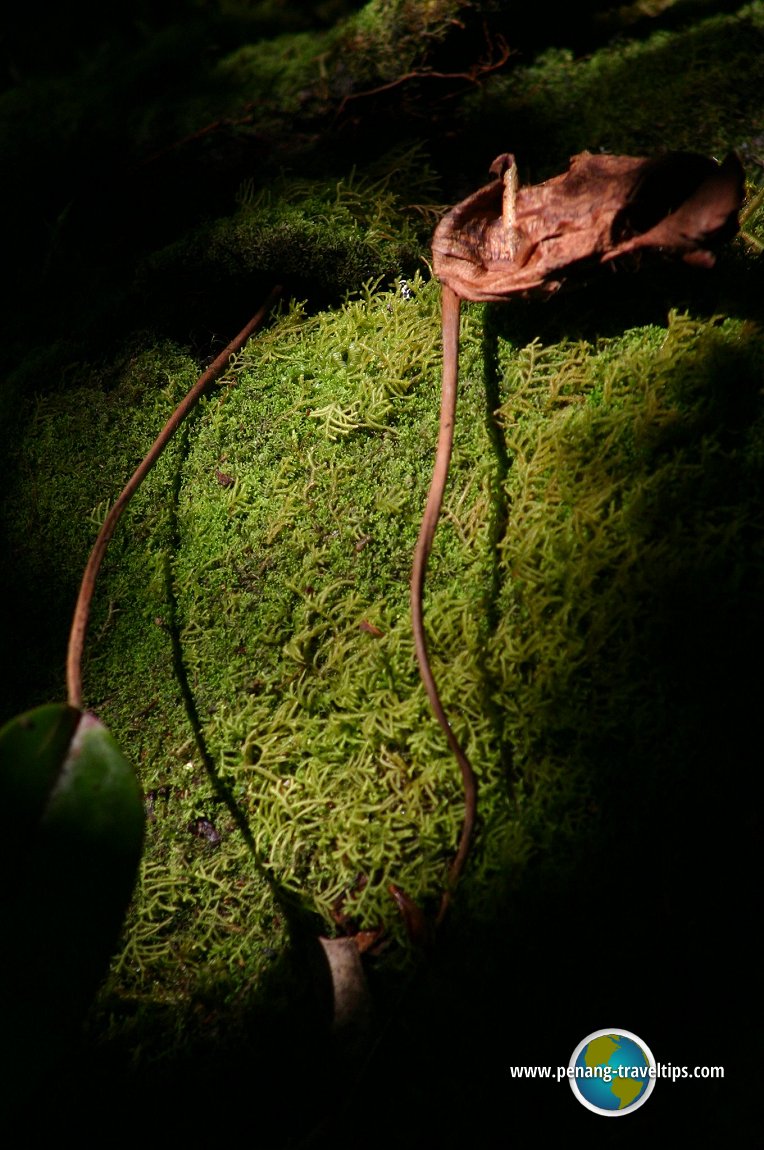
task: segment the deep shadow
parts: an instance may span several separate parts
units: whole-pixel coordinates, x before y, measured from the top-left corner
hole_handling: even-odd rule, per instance
[[[321,959],[317,941],[320,924],[318,916],[308,910],[294,894],[282,886],[274,875],[265,865],[258,849],[246,814],[230,786],[222,776],[209,749],[184,658],[177,598],[169,554],[165,555],[165,586],[167,598],[167,625],[172,651],[173,669],[196,747],[216,801],[227,809],[245,843],[256,869],[265,880],[288,926],[291,944],[297,954],[321,971],[319,999],[324,1010],[330,1007],[331,993],[326,981],[328,973]],[[178,465],[174,474],[170,508],[169,541],[172,554],[180,553],[182,545],[178,515],[178,504],[182,482],[182,466],[188,450],[188,437],[192,419],[187,419],[180,432],[178,450]]]
[[[668,260],[658,256],[616,261],[605,267],[589,268],[567,281],[559,293],[541,302],[518,299],[508,304],[488,304],[490,322],[498,336],[519,348],[538,338],[545,344],[567,339],[594,342],[599,338],[616,337],[628,329],[653,324],[664,326],[669,311],[690,311],[701,318],[724,313],[761,323],[764,318],[764,307],[759,286],[760,272],[756,262],[741,249],[720,252],[715,267],[709,270],[692,268],[677,260]]]
[[[485,427],[495,463],[491,486],[489,546],[493,559],[489,584],[485,591],[483,609],[489,635],[495,632],[500,620],[499,595],[501,584],[499,552],[509,521],[509,507],[505,490],[505,484],[511,463],[503,431],[495,417],[500,404],[499,337],[496,321],[501,309],[485,307],[483,333],[483,376],[485,391]],[[504,766],[509,794],[513,789],[513,754],[511,746],[504,737],[502,719],[495,700],[495,685],[482,654],[478,652],[477,657],[484,683],[483,706],[490,715],[501,762]]]

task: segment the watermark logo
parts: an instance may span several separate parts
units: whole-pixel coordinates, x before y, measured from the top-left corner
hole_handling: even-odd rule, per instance
[[[581,1104],[590,1110],[603,1116],[614,1117],[632,1113],[645,1103],[654,1089],[657,1074],[655,1060],[649,1048],[638,1036],[629,1031],[599,1030],[588,1035],[578,1044],[571,1057],[567,1073],[573,1093]]]

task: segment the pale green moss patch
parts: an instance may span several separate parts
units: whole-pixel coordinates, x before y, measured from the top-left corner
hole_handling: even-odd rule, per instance
[[[415,281],[411,300],[397,290],[369,291],[336,311],[308,317],[295,306],[251,343],[201,408],[129,513],[100,582],[86,681],[87,694],[139,770],[151,811],[147,850],[122,953],[115,959],[109,1001],[156,996],[182,1011],[213,969],[231,994],[242,976],[253,995],[286,944],[282,914],[259,866],[331,931],[337,899],[366,927],[382,924],[402,946],[379,961],[397,966],[407,944],[386,885],[393,881],[426,906],[437,901],[460,828],[462,799],[457,772],[429,710],[415,669],[408,604],[410,562],[433,459],[439,391],[438,285]],[[510,465],[507,471],[485,415],[485,359],[480,308],[467,308],[463,323],[462,385],[453,469],[428,584],[426,618],[443,699],[481,777],[480,822],[474,855],[456,911],[488,917],[501,889],[518,887],[529,858],[572,858],[600,822],[597,795],[640,765],[650,794],[683,755],[697,753],[689,711],[703,704],[676,679],[684,671],[703,700],[693,667],[661,665],[685,595],[684,612],[721,612],[729,629],[762,583],[760,502],[764,440],[759,385],[764,349],[758,329],[737,321],[672,316],[669,325],[635,329],[611,340],[497,345],[498,434]],[[252,829],[257,862],[205,773],[173,665],[174,632],[210,759]],[[103,458],[125,447],[120,421],[108,426],[109,397],[88,390]],[[42,404],[26,450],[36,458],[62,412]],[[66,486],[83,501],[83,478],[56,469],[36,475],[41,490]],[[714,626],[709,665],[724,652]],[[201,819],[215,827],[213,842],[199,828]]]

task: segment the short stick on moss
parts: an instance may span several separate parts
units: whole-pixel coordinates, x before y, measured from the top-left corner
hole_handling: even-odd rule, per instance
[[[261,325],[283,290],[278,284],[271,291],[264,304],[246,325],[216,358],[200,377],[175,410],[112,506],[102,525],[92,549],[83,575],[70,631],[66,666],[68,702],[71,706],[82,709],[82,655],[96,578],[107,547],[117,524],[128,503],[155,464],[168,443],[208,386],[223,373],[233,355],[241,349],[247,340]]]

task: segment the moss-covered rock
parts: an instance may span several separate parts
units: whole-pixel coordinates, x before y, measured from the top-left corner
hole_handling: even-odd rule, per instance
[[[196,87],[180,67],[165,101],[158,78],[173,28],[143,48],[129,115],[119,110],[128,77],[87,61],[112,100],[89,110],[61,73],[40,80],[28,111],[51,158],[81,156],[109,133],[107,107],[123,135],[131,178],[89,201],[81,183],[36,191],[29,202],[56,234],[33,237],[13,338],[17,362],[4,386],[3,607],[16,684],[2,700],[8,714],[61,694],[67,621],[91,541],[108,507],[213,347],[243,324],[276,278],[290,297],[201,403],[131,504],[101,571],[86,652],[85,699],[108,724],[142,779],[150,826],[137,894],[88,1038],[107,1068],[191,1105],[202,1088],[224,1098],[230,1122],[248,1082],[267,1129],[263,1144],[286,1145],[335,1091],[320,981],[310,976],[309,941],[345,915],[364,928],[384,927],[387,946],[368,960],[383,1038],[358,1088],[355,1125],[385,1089],[418,1105],[410,1144],[471,1143],[470,1106],[432,1116],[435,1083],[500,1111],[507,1085],[485,1051],[500,1028],[515,1061],[564,1062],[578,1039],[612,1009],[613,984],[578,966],[570,996],[569,956],[623,947],[641,970],[628,1007],[660,1029],[660,1002],[680,1003],[670,1023],[701,1034],[691,1008],[705,985],[712,1037],[726,1038],[714,969],[728,978],[745,900],[753,806],[744,800],[755,767],[759,680],[747,670],[761,633],[763,415],[761,393],[761,3],[727,14],[666,3],[620,14],[622,37],[585,54],[550,36],[495,77],[489,70],[501,6],[379,2],[318,33],[297,25],[211,51]],[[427,583],[426,623],[445,706],[480,775],[480,808],[474,851],[431,965],[422,972],[387,889],[393,882],[427,909],[437,905],[463,817],[460,779],[416,674],[408,606],[410,563],[433,460],[440,384],[439,286],[428,278],[427,241],[445,199],[470,192],[495,154],[511,147],[535,179],[561,169],[571,151],[601,147],[624,152],[740,149],[749,185],[744,233],[712,273],[633,268],[542,304],[464,309],[456,450]],[[3,97],[8,136],[28,173],[43,170],[25,151],[18,90]],[[28,305],[37,289],[57,302],[48,341]],[[476,1069],[467,1073],[451,1048],[469,1045]],[[454,61],[461,19],[470,57]],[[489,43],[475,49],[477,19],[485,19]]]

